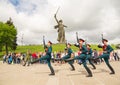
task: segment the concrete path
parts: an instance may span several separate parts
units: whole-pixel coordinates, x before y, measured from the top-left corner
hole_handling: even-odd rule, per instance
[[[106,63],[101,63],[100,65],[96,65],[97,69],[95,70],[93,70],[91,69],[93,73],[93,77],[91,78],[87,78],[86,76],[87,74],[85,70],[82,65],[74,64],[76,69],[75,71],[70,71],[70,66],[68,64],[64,64],[60,66],[59,65],[55,66],[55,64],[52,64],[53,68],[54,67],[56,74],[55,76],[48,76],[48,75],[50,72],[48,66],[45,64],[34,64],[28,67],[24,67],[21,65],[15,64],[9,65],[5,63],[4,65],[1,61],[0,64],[0,85],[120,85],[120,61],[112,61],[110,62],[114,69],[115,69],[116,73],[115,75],[109,75],[110,72],[108,68],[105,64]],[[91,68],[91,67],[89,64],[88,66]]]

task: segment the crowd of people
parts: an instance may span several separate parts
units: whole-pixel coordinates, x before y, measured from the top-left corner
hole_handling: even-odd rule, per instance
[[[4,55],[3,58],[3,63],[14,64],[24,64],[22,63],[26,60],[27,54],[28,53],[9,53],[8,55]],[[55,61],[61,58],[66,55],[68,54],[64,51],[60,51],[58,52],[52,52],[51,56],[52,54],[52,59],[50,60],[54,63],[58,63],[61,64],[64,62],[59,61]],[[30,57],[29,60],[32,61],[33,61],[43,56],[45,54],[42,52],[33,52]],[[120,58],[117,51],[113,51],[110,56],[110,60],[113,61],[111,60],[115,61],[119,61],[120,59]],[[92,56],[92,58],[96,58],[101,55],[102,55],[103,52],[102,51],[98,51],[95,49],[93,49]],[[105,62],[101,59],[96,60],[94,61],[93,59],[93,63],[98,64],[103,63],[101,62]],[[80,55],[81,52],[79,50],[78,52],[74,52],[74,54],[75,56]],[[39,61],[40,64],[45,64],[48,62],[45,60],[43,61]],[[82,61],[78,60],[78,62],[76,59],[76,63],[80,63]]]
[[[35,52],[31,53],[31,54],[28,59],[27,54],[28,53],[9,53],[8,55],[4,55],[3,58],[3,63],[14,64],[23,64],[23,62],[25,62],[27,60],[32,61],[40,57],[42,57],[43,53],[44,52]],[[40,61],[40,63],[46,63],[44,60],[44,62]]]

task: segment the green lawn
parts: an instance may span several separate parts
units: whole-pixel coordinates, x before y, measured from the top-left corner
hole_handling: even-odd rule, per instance
[[[17,48],[15,52],[19,53],[17,52],[24,53],[28,50],[28,49],[32,51],[30,52],[43,52],[44,50],[43,45],[27,45],[29,46],[25,45],[27,46],[17,46]],[[53,52],[55,52],[56,50],[56,52],[60,51],[64,51],[65,45],[66,44],[53,44],[52,48],[53,46]],[[2,52],[0,52],[0,60],[2,57],[5,53],[5,50],[4,47]],[[92,49],[93,49],[102,50],[96,46],[98,45],[91,45]],[[72,48],[74,52],[78,50],[78,48],[72,45],[71,48]],[[112,45],[113,48],[116,49],[115,46],[117,45]],[[13,52],[15,51],[9,50],[9,52]]]

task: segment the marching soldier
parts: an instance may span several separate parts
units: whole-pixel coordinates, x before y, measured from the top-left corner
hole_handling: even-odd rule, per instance
[[[109,59],[110,54],[113,50],[113,48],[109,45],[107,44],[108,40],[106,39],[102,39],[102,43],[105,44],[103,46],[99,45],[98,46],[98,47],[103,49],[103,54],[101,56],[97,57],[101,59],[103,58],[106,64],[111,71],[110,75],[111,74],[115,74],[115,72],[111,65],[110,66]],[[97,59],[98,58],[96,58],[96,59]]]
[[[48,75],[52,76],[50,75],[55,75],[55,73],[53,67],[51,65],[51,61],[50,63],[51,58],[52,48],[52,42],[50,40],[48,43],[48,46],[45,47],[45,56],[42,57],[32,62],[29,62],[32,64],[37,62],[41,60],[47,60],[48,66],[50,68],[51,74]]]
[[[86,60],[86,56],[88,51],[85,45],[83,45],[84,41],[83,39],[79,39],[79,45],[74,45],[77,47],[81,50],[82,53],[80,55],[70,59],[66,60],[67,62],[73,60],[81,60],[83,64],[84,67],[88,73],[89,74],[85,77],[92,77],[92,73],[90,69],[87,67]]]
[[[87,46],[87,51],[88,49],[86,60],[88,60],[91,65],[92,65],[93,69],[96,69],[95,65],[93,64],[91,60],[92,55],[92,51],[93,52],[91,48],[90,49],[91,45],[89,44],[85,45]]]
[[[68,59],[72,57],[72,54],[73,52],[71,48],[71,44],[69,42],[67,45],[66,51],[67,49],[67,55],[63,57],[62,56],[62,60],[64,60]],[[76,70],[75,69],[74,65],[73,67],[74,60],[68,62],[70,65],[72,69],[70,70],[72,71]]]

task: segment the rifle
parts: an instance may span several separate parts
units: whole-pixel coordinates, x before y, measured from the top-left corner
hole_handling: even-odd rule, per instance
[[[102,44],[100,44],[99,43],[98,48],[102,48]],[[101,34],[102,41],[103,43],[103,34]]]
[[[79,47],[80,43],[79,45],[78,33],[77,31],[76,33],[76,37],[77,43],[74,44],[74,46]]]
[[[78,34],[78,32],[76,32],[76,37],[77,43],[79,43]]]
[[[85,40],[85,46],[87,46],[87,40]]]
[[[103,42],[103,34],[101,34],[102,40]]]

